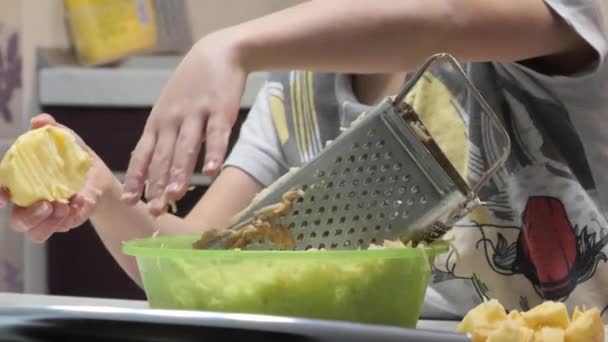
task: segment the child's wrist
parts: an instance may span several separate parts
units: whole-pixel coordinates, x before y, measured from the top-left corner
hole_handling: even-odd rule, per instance
[[[122,185],[117,179],[113,177],[110,183],[101,193],[97,200],[95,207],[95,209],[92,214],[92,217],[106,214],[112,212],[116,206],[125,205],[121,199],[123,192]]]
[[[260,68],[255,63],[254,54],[252,41],[248,34],[237,26],[220,30],[212,33],[203,38],[196,43],[197,48],[218,50],[222,54],[221,58],[225,58],[233,63],[232,64],[248,73],[258,70]]]

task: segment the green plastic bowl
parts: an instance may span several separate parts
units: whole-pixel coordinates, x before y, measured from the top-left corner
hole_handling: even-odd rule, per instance
[[[437,255],[447,250],[446,244],[439,244],[422,249],[418,248],[348,251],[247,251],[225,250],[194,250],[190,245],[201,236],[161,237],[129,241],[123,245],[123,252],[136,258],[150,307],[160,309],[175,309],[238,313],[245,313],[332,320],[411,327],[416,325],[431,273],[430,266]]]

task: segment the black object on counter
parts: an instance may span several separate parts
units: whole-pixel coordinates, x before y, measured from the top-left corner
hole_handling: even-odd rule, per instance
[[[131,342],[140,341],[169,342],[200,342],[209,341],[218,342],[257,341],[272,342],[276,341],[305,342],[379,341],[388,342],[436,342],[441,341],[452,342],[471,341],[465,336],[460,334],[347,323],[253,315],[225,314],[203,312],[89,307],[56,306],[58,307],[16,307],[0,309],[0,341],[25,342],[60,341],[64,342],[83,341],[97,342],[104,341]]]

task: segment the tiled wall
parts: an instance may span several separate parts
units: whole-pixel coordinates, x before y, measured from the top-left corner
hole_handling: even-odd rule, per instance
[[[0,156],[3,156],[14,140],[22,131],[24,119],[22,108],[22,71],[21,34],[21,1],[5,0],[0,0]],[[23,288],[23,241],[22,236],[10,230],[8,225],[9,215],[9,210],[0,208],[0,291],[21,292]]]

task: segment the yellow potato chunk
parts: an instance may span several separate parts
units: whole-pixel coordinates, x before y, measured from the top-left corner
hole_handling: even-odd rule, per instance
[[[598,308],[594,308],[584,312],[573,315],[573,320],[569,327],[565,330],[565,341],[568,342],[583,341],[596,342],[600,342],[604,341],[604,326],[601,319],[601,314]]]
[[[526,312],[521,312],[514,310],[505,315],[503,306],[497,300],[490,300],[469,311],[457,329],[460,332],[468,333],[474,342],[563,342],[586,341],[596,342],[604,341],[604,327],[599,309],[595,308],[582,311],[577,307],[574,309],[571,321],[566,307],[563,303],[548,301],[541,304]]]
[[[563,329],[554,327],[544,327],[535,332],[535,337],[534,342],[543,342],[547,341],[554,342],[565,342],[565,333]]]
[[[483,342],[487,341],[488,336],[492,333],[493,329],[478,329],[469,334],[472,342]]]
[[[21,135],[9,149],[0,163],[0,185],[8,190],[14,203],[20,206],[28,206],[40,200],[65,203],[84,186],[87,174],[93,163],[93,159],[78,143],[75,136],[69,131],[63,128],[52,126],[44,126]]]
[[[506,341],[513,342],[534,342],[534,337],[535,335],[534,330],[522,325],[518,321],[513,321],[505,320],[499,325],[497,329],[493,330],[488,336],[486,340],[488,342],[502,342]]]
[[[546,326],[557,327],[564,329],[568,327],[570,320],[566,306],[562,303],[547,301],[521,314],[527,326],[533,329]]]
[[[476,339],[488,337],[485,331],[489,331],[497,327],[499,323],[505,320],[507,316],[505,309],[497,300],[493,299],[479,305],[475,308],[469,311],[457,328],[457,332],[467,333],[471,333],[475,332],[479,335]]]
[[[572,321],[577,320],[583,313],[579,308],[577,305],[574,309],[572,317]]]
[[[523,326],[525,325],[525,322],[523,318],[522,313],[517,310],[511,310],[507,316],[507,320],[509,320],[514,321]]]

